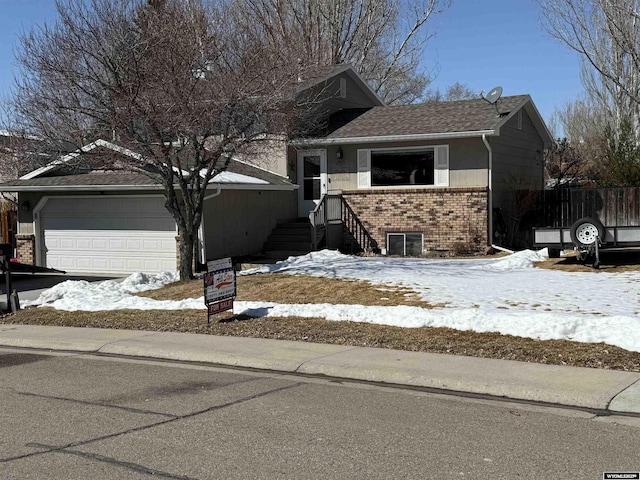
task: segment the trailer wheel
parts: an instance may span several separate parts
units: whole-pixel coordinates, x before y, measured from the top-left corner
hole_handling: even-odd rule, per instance
[[[605,233],[604,228],[600,222],[594,219],[585,217],[580,219],[573,224],[570,231],[571,241],[578,246],[588,246],[592,245],[596,242],[596,238],[603,239]]]

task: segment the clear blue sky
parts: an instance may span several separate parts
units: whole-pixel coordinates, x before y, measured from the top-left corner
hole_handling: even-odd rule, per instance
[[[476,91],[484,90],[486,95],[493,86],[502,86],[506,95],[530,94],[544,119],[548,120],[555,109],[580,96],[582,89],[579,76],[579,58],[576,54],[550,37],[541,26],[539,5],[533,0],[453,0],[453,6],[437,19],[434,26],[436,35],[429,43],[426,51],[425,65],[437,64],[439,72],[431,87],[443,90],[458,81]]]
[[[450,85],[456,82],[464,83],[475,91],[484,90],[486,94],[492,87],[499,85],[503,87],[505,95],[530,94],[545,120],[549,118],[554,109],[579,96],[582,90],[579,78],[579,63],[576,55],[549,37],[543,30],[539,21],[539,8],[534,0],[453,0],[452,7],[432,23],[430,28],[436,32],[436,37],[428,43],[423,65],[429,69],[438,64],[438,74],[432,86],[443,91]],[[0,0],[0,98],[8,93],[15,70],[13,54],[20,33],[47,20],[55,19],[54,0]]]

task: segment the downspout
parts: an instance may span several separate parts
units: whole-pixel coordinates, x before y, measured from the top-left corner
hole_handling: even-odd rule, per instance
[[[492,197],[493,193],[492,188],[492,171],[493,155],[492,150],[488,141],[486,137],[486,134],[482,134],[482,140],[488,152],[488,224],[489,244],[493,247],[493,201]]]
[[[514,253],[513,251],[496,245],[493,242],[493,188],[492,184],[493,162],[493,154],[492,149],[485,134],[482,134],[482,140],[488,151],[488,224],[489,243],[491,247],[497,250],[510,253]]]
[[[502,252],[513,253],[513,251],[503,247],[499,247],[498,245],[494,245],[493,240],[493,151],[490,146],[486,134],[482,133],[482,141],[487,148],[487,152],[489,153],[488,180],[488,197],[487,201],[489,212],[489,245],[493,248]]]
[[[206,251],[205,247],[204,226],[205,221],[204,208],[204,203],[205,201],[218,196],[221,194],[221,189],[218,187],[214,193],[203,198],[203,209],[201,222],[199,227],[198,234],[200,245],[199,251],[200,261],[201,265],[206,263]]]

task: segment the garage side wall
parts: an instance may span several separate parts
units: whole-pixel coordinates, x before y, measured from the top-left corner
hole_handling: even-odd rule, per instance
[[[206,261],[229,256],[235,257],[253,254],[260,252],[267,238],[278,222],[295,219],[297,215],[297,191],[287,191],[225,190],[221,194],[206,201],[204,211],[204,233],[206,256]]]

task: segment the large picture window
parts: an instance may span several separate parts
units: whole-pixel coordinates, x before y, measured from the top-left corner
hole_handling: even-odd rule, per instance
[[[367,149],[358,149],[357,154],[357,180],[358,188],[392,187],[449,186],[449,145],[436,145],[432,146]]]
[[[434,185],[434,153],[433,149],[419,151],[371,151],[371,186],[379,186],[418,185]]]

